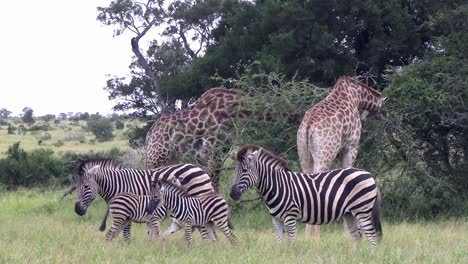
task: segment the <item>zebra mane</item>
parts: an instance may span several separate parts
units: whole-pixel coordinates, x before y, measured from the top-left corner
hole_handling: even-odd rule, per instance
[[[375,95],[378,96],[382,96],[382,93],[375,89],[361,82],[360,81],[347,76],[341,76],[336,83],[336,85],[342,81],[346,80],[351,82],[352,83],[369,91]]]
[[[181,187],[169,181],[164,181],[161,188],[164,188],[174,193],[183,197],[189,197],[189,195],[184,188]]]
[[[110,169],[121,169],[126,167],[122,162],[114,159],[108,158],[99,158],[95,159],[89,159],[83,160],[80,162],[79,169],[79,175],[82,176],[90,169],[94,167],[99,165],[101,167],[99,168]]]
[[[265,156],[276,161],[278,165],[284,168],[284,170],[288,171],[290,170],[288,164],[288,163],[285,159],[270,152],[266,150],[265,149],[253,144],[247,144],[240,148],[237,154],[237,161],[243,161],[243,158],[244,160],[246,154],[250,154],[260,149],[260,153]]]

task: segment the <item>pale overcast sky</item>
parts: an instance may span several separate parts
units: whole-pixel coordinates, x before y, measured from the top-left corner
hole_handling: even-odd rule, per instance
[[[97,21],[97,6],[108,6],[109,0],[28,0],[16,1],[2,1],[0,12],[0,108],[6,108],[16,115],[20,114],[24,107],[32,107],[35,116],[65,112],[112,113],[113,102],[108,100],[108,95],[103,89],[107,80],[106,74],[123,76],[128,74],[132,54],[130,44],[130,36],[123,36],[113,37],[112,28],[104,25]]]

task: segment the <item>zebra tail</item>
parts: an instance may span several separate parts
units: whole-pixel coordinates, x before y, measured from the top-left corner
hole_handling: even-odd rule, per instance
[[[227,221],[229,229],[232,229],[230,230],[234,229],[234,226],[233,226],[231,221],[228,219]]]
[[[377,188],[377,197],[372,210],[372,216],[374,227],[378,236],[379,240],[381,240],[383,235],[381,223],[380,218],[380,213],[381,197],[380,192]]]
[[[106,228],[106,223],[109,212],[109,207],[107,207],[106,211],[103,218],[102,222],[99,228],[99,231],[103,232]]]

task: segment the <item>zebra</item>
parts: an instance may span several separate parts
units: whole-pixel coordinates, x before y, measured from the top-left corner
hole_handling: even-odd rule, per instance
[[[236,246],[236,238],[234,234],[230,229],[228,220],[229,210],[227,202],[218,194],[214,193],[196,197],[192,196],[182,188],[172,183],[167,182],[162,182],[157,199],[153,199],[153,202],[147,208],[148,214],[154,210],[161,211],[162,206],[164,208],[162,211],[166,211],[170,216],[176,220],[178,230],[184,227],[185,237],[188,247],[192,247],[192,230],[194,226],[199,226],[206,227],[205,232],[214,233],[213,224],[222,230],[232,245]],[[168,236],[164,235],[160,238],[163,242]],[[216,243],[216,237],[212,235],[212,241]]]
[[[115,238],[122,229],[129,225],[131,221],[138,223],[147,223],[150,238],[154,235],[159,238],[160,225],[160,221],[166,217],[165,212],[159,212],[156,214],[147,213],[146,210],[151,200],[155,199],[154,195],[138,195],[131,193],[123,192],[125,193],[120,193],[111,199],[108,205],[108,211],[110,212],[112,220],[112,225],[106,234],[106,241],[110,241]],[[124,241],[130,241],[129,233],[124,233]]]
[[[285,160],[255,145],[244,145],[237,153],[237,161],[234,180],[231,190],[230,195],[233,200],[239,200],[243,193],[254,187],[259,191],[271,215],[278,242],[282,241],[285,232],[290,242],[294,241],[296,233],[296,221],[316,225],[327,224],[342,217],[347,224],[353,241],[361,239],[361,229],[369,241],[373,249],[382,235],[382,230],[380,220],[380,197],[375,181],[370,173],[361,169],[351,168],[340,169],[314,174],[304,174],[290,171]]]
[[[76,184],[77,194],[77,199],[75,205],[75,212],[81,216],[85,214],[89,206],[98,194],[108,203],[113,197],[122,192],[128,192],[140,195],[146,195],[150,194],[151,188],[151,182],[156,179],[163,180],[178,178],[180,183],[187,191],[191,195],[195,196],[208,194],[214,192],[209,175],[200,168],[190,164],[179,164],[162,167],[151,170],[146,170],[126,168],[122,168],[118,162],[112,162],[107,159],[101,159],[95,160],[91,159],[82,161],[79,167],[79,176]],[[130,238],[131,223],[124,227],[123,232],[125,238]],[[104,231],[107,217],[109,211],[107,209],[99,230]],[[174,229],[175,223],[173,223],[170,229]],[[111,168],[113,163],[117,169]],[[149,229],[146,237],[150,236]],[[101,163],[107,165],[101,167]]]

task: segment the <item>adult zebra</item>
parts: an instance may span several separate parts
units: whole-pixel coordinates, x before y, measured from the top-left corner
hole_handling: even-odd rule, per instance
[[[153,215],[157,215],[161,212],[166,212],[174,218],[178,224],[178,229],[184,228],[185,233],[185,237],[189,247],[192,245],[192,231],[193,227],[204,226],[212,236],[212,242],[216,241],[214,234],[213,224],[220,228],[233,246],[236,244],[236,238],[229,226],[228,220],[229,210],[227,202],[218,193],[213,193],[197,197],[191,196],[182,188],[174,184],[167,182],[163,182],[155,199],[148,204],[146,213],[153,213],[154,209],[156,211]],[[162,238],[163,241],[167,238],[166,232]]]
[[[376,245],[378,238],[382,237],[382,232],[379,213],[380,199],[375,181],[370,173],[360,169],[352,168],[341,169],[315,174],[306,174],[293,172],[288,169],[287,162],[281,158],[255,145],[247,145],[238,150],[237,157],[236,173],[230,195],[235,200],[239,200],[241,195],[252,187],[256,187],[263,197],[273,221],[278,241],[282,241],[283,233],[286,232],[290,241],[295,240],[296,228],[296,221],[316,225],[327,224],[343,216],[348,226],[353,240],[360,239],[362,230],[372,246]]]
[[[123,192],[133,193],[139,195],[146,195],[150,194],[151,188],[151,182],[155,180],[166,180],[176,178],[189,194],[194,196],[203,195],[214,192],[209,175],[200,168],[190,164],[180,164],[167,166],[151,170],[146,170],[127,168],[122,168],[121,163],[107,159],[91,159],[82,161],[79,167],[79,176],[76,187],[77,191],[77,200],[75,206],[75,211],[78,215],[82,215],[86,214],[87,209],[98,193],[107,203],[116,195]],[[131,225],[129,224],[123,229],[124,237],[130,238],[130,233]],[[101,232],[105,230],[105,225],[108,213],[107,210],[100,228]],[[175,223],[173,223],[170,229],[174,229]],[[115,165],[115,170],[111,165]]]

